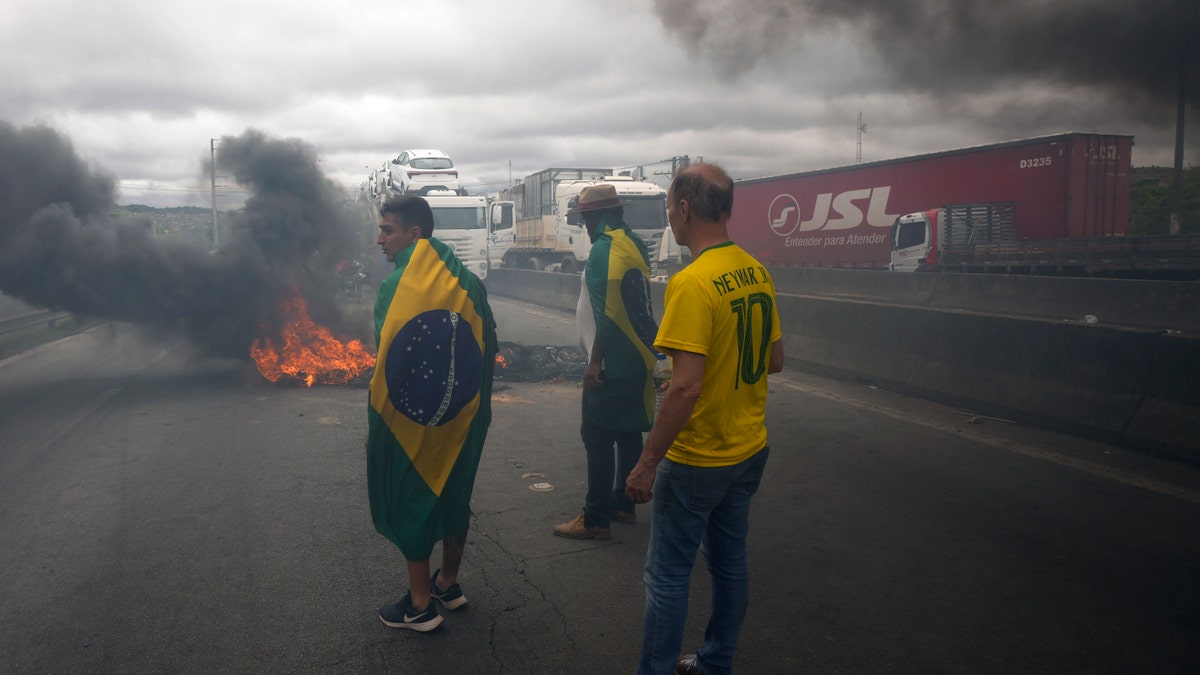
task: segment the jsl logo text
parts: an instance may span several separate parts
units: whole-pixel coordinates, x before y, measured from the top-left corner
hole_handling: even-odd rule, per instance
[[[887,202],[890,195],[891,185],[851,190],[837,194],[829,193],[818,194],[812,209],[810,219],[804,220],[798,201],[791,194],[780,194],[772,201],[768,213],[768,223],[777,235],[786,237],[796,232],[852,229],[864,223],[864,211],[858,202],[867,199],[865,221],[871,227],[888,228],[899,215],[887,213]]]

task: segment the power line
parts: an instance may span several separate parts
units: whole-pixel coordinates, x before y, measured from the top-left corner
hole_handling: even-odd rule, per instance
[[[169,185],[149,183],[139,183],[127,181],[118,181],[118,187],[125,189],[134,189],[155,192],[209,192],[211,186],[205,185],[203,186]],[[224,191],[227,194],[247,194],[247,191],[243,188],[235,186],[218,184],[217,188]]]
[[[481,187],[498,185],[505,186],[509,185],[511,181],[501,180],[497,180],[495,181],[487,181],[475,183],[462,183],[462,187]]]

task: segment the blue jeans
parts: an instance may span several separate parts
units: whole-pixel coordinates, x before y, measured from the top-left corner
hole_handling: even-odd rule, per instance
[[[581,425],[581,435],[587,455],[587,489],[584,523],[586,527],[608,527],[616,510],[634,513],[635,506],[625,493],[625,483],[642,452],[642,434],[636,431],[620,431],[607,428],[584,419]],[[614,461],[614,444],[617,452]]]
[[[730,673],[749,597],[746,545],[751,497],[758,489],[770,449],[766,448],[739,464],[725,467],[692,467],[664,459],[658,467],[654,487],[652,524],[644,578],[646,590],[643,642],[638,674],[672,673],[680,652],[687,613],[690,576],[698,547],[707,562],[712,581],[710,617],[698,655],[700,668],[703,673]]]

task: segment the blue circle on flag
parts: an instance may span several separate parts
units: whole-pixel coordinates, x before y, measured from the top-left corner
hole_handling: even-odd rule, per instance
[[[409,320],[393,338],[388,348],[385,367],[389,399],[396,410],[415,422],[428,426],[440,426],[453,420],[458,414],[479,392],[482,374],[482,350],[475,339],[469,322],[459,313],[438,309],[424,312]]]

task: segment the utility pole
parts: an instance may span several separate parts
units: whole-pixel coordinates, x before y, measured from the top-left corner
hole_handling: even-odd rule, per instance
[[[862,136],[866,131],[866,126],[862,120],[862,113],[860,110],[858,114],[857,131],[857,145],[855,164],[861,163],[862,159]]]
[[[215,167],[215,143],[217,139],[210,138],[210,163],[211,185],[212,222],[213,234],[213,246],[214,250],[219,249],[219,241],[216,198]]]
[[[673,180],[677,174],[692,165],[703,162],[703,156],[698,156],[694,159],[687,155],[675,156],[652,163],[655,164],[665,164],[669,162],[671,166],[669,171],[656,171],[651,175],[658,176],[667,176],[669,182]],[[645,176],[644,166],[640,166],[639,171],[643,180]]]
[[[1182,234],[1182,200],[1184,149],[1185,108],[1186,98],[1186,60],[1181,47],[1179,59],[1177,116],[1172,207],[1169,226],[1169,234],[1174,235]]]
[[[677,156],[672,158],[672,169],[671,176],[672,180],[680,172],[690,166],[690,157],[686,155],[682,156]]]

